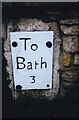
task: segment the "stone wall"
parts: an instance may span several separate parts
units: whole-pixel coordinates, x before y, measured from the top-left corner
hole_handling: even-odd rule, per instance
[[[60,18],[60,20],[56,21],[57,20],[50,22],[46,23],[42,20],[41,19],[39,20],[35,18],[34,19],[20,18],[16,20],[10,20],[9,22],[5,23],[3,23],[3,32],[3,37],[5,41],[4,44],[4,48],[5,52],[4,53],[7,63],[6,70],[8,73],[8,79],[7,77],[8,86],[11,91],[12,95],[14,99],[18,99],[20,97],[28,96],[37,97],[41,97],[50,99],[54,98],[59,95],[65,95],[68,91],[69,93],[69,88],[74,87],[72,88],[77,88],[78,83],[79,85],[78,79],[79,81],[79,20],[78,18],[73,16],[73,17],[69,19]],[[14,82],[12,74],[12,62],[11,57],[10,40],[10,35],[9,37],[11,31],[34,31],[54,31],[54,60],[53,58],[54,63],[52,72],[53,74],[53,79],[52,77],[53,83],[53,88],[50,90],[42,90],[24,91],[19,91],[14,89]]]
[[[61,78],[62,82],[61,87],[62,85],[61,89],[61,93],[64,92],[65,92],[64,95],[67,92],[69,92],[67,88],[69,88],[73,87],[73,90],[75,87],[77,91],[78,89],[77,90],[79,83],[79,19],[75,18],[71,18],[73,19],[69,19],[61,20],[59,21],[60,25],[60,29],[62,34],[62,56],[63,62]],[[74,92],[73,93],[74,95]]]

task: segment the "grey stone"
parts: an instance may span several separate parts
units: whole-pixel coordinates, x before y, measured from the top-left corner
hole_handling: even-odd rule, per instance
[[[70,25],[75,24],[79,24],[79,19],[77,18],[71,18],[73,19],[69,19],[61,20],[58,22],[61,24],[69,24]]]
[[[79,65],[79,54],[75,54],[74,61],[74,65]]]
[[[64,81],[71,82],[77,82],[79,79],[79,69],[71,69],[69,70],[64,70],[62,74],[62,78]]]
[[[78,35],[79,33],[79,25],[70,25],[72,26],[61,25],[60,27],[63,33],[67,35]]]
[[[65,36],[62,38],[63,42],[63,50],[69,53],[72,53],[79,52],[79,44],[77,36]]]

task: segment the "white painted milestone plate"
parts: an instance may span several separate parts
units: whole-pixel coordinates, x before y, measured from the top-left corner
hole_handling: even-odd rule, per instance
[[[12,57],[13,70],[13,74],[15,89],[27,90],[34,89],[48,89],[52,88],[52,75],[53,53],[53,33],[52,31],[48,31],[42,32],[44,31],[39,32],[35,31],[37,32],[10,32],[10,41]]]

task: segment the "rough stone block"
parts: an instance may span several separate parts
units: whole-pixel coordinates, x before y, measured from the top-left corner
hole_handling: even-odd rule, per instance
[[[77,82],[79,79],[79,69],[77,68],[70,68],[70,70],[65,70],[64,68],[62,75],[62,77],[60,77],[64,80],[62,81],[73,82]]]
[[[79,33],[79,26],[77,25],[72,25],[74,26],[70,25],[72,26],[61,25],[60,27],[63,33],[67,35],[78,35]]]
[[[77,36],[65,36],[61,39],[63,40],[63,50],[69,53],[74,53],[79,51],[79,44]]]
[[[50,22],[49,24],[48,22],[49,28],[49,30],[54,31],[54,36],[55,38],[59,36],[59,32],[57,23],[55,22]]]
[[[22,19],[16,20],[12,22],[8,25],[8,30],[11,31],[25,31],[29,32],[28,31],[30,32],[33,31],[31,32],[36,31],[54,31],[54,37],[58,37],[59,36],[59,32],[58,27],[56,22],[45,23],[41,20],[35,19],[26,19],[20,18]]]
[[[79,65],[79,54],[76,54],[74,58],[74,65]]]
[[[69,66],[70,64],[70,58],[71,56],[67,53],[64,52],[63,60],[64,66]]]
[[[75,19],[70,19],[60,20],[59,23],[62,24],[69,24],[70,25],[75,24],[79,24],[79,19],[77,18],[73,18]]]

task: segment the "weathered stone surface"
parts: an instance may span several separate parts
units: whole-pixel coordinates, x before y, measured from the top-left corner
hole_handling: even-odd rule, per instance
[[[63,60],[64,66],[69,66],[70,64],[70,57],[71,57],[68,53],[64,52]]]
[[[16,25],[16,29],[14,30],[19,31],[31,31],[29,32],[33,31],[37,31],[35,30],[40,31],[47,31],[49,28],[48,24],[45,23],[40,20],[34,19],[21,19],[17,22],[19,23],[15,23],[18,25]]]
[[[69,88],[75,85],[73,84],[75,83],[71,82],[63,81],[63,87],[65,88]]]
[[[62,74],[62,79],[65,81],[71,82],[75,82],[79,80],[79,69],[78,68],[76,69],[71,69],[66,71],[64,70]]]
[[[51,31],[54,31],[54,36],[55,38],[59,36],[59,32],[57,23],[55,22],[50,22],[52,23],[48,23],[49,27],[50,32]]]
[[[75,18],[71,19],[69,19],[61,20],[58,22],[61,24],[71,24],[69,25],[74,24],[79,24],[79,19],[77,18],[73,19]]]
[[[53,31],[54,31],[54,35],[55,37],[59,36],[59,32],[58,27],[56,22],[45,23],[41,20],[35,19],[26,19],[20,18],[22,19],[15,21],[11,21],[13,22],[9,24],[8,29],[11,31],[31,31],[29,32],[34,31],[50,31],[48,30]]]
[[[74,53],[79,51],[79,44],[77,36],[65,36],[61,39],[63,40],[63,50],[69,53]]]
[[[47,97],[47,98],[51,99],[55,97],[58,93],[59,89],[59,71],[60,67],[59,62],[60,49],[61,39],[59,39],[59,31],[57,25],[58,24],[54,22],[50,23],[44,23],[43,21],[36,19],[21,19],[18,21],[13,21],[7,25],[7,40],[5,42],[5,48],[4,46],[5,52],[5,56],[8,63],[8,66],[7,64],[6,68],[9,74],[9,79],[11,80],[11,84],[10,82],[9,86],[12,91],[12,94],[15,99],[17,99],[19,96],[20,95],[18,91],[14,90],[13,86],[14,82],[13,83],[12,68],[11,54],[10,43],[10,32],[15,31],[31,31],[29,32],[34,31],[52,31],[53,29],[54,33],[54,58],[53,62],[54,60],[53,68],[52,73],[53,71],[53,89],[41,91],[40,92],[38,91],[33,91],[35,92],[31,91],[29,93],[29,90],[27,91],[22,92],[24,96],[25,95],[30,95],[34,97],[41,96]]]
[[[74,65],[79,65],[79,54],[76,54],[74,58]]]
[[[63,33],[67,35],[78,35],[79,33],[79,25],[75,25],[71,26],[61,25],[60,27]]]

